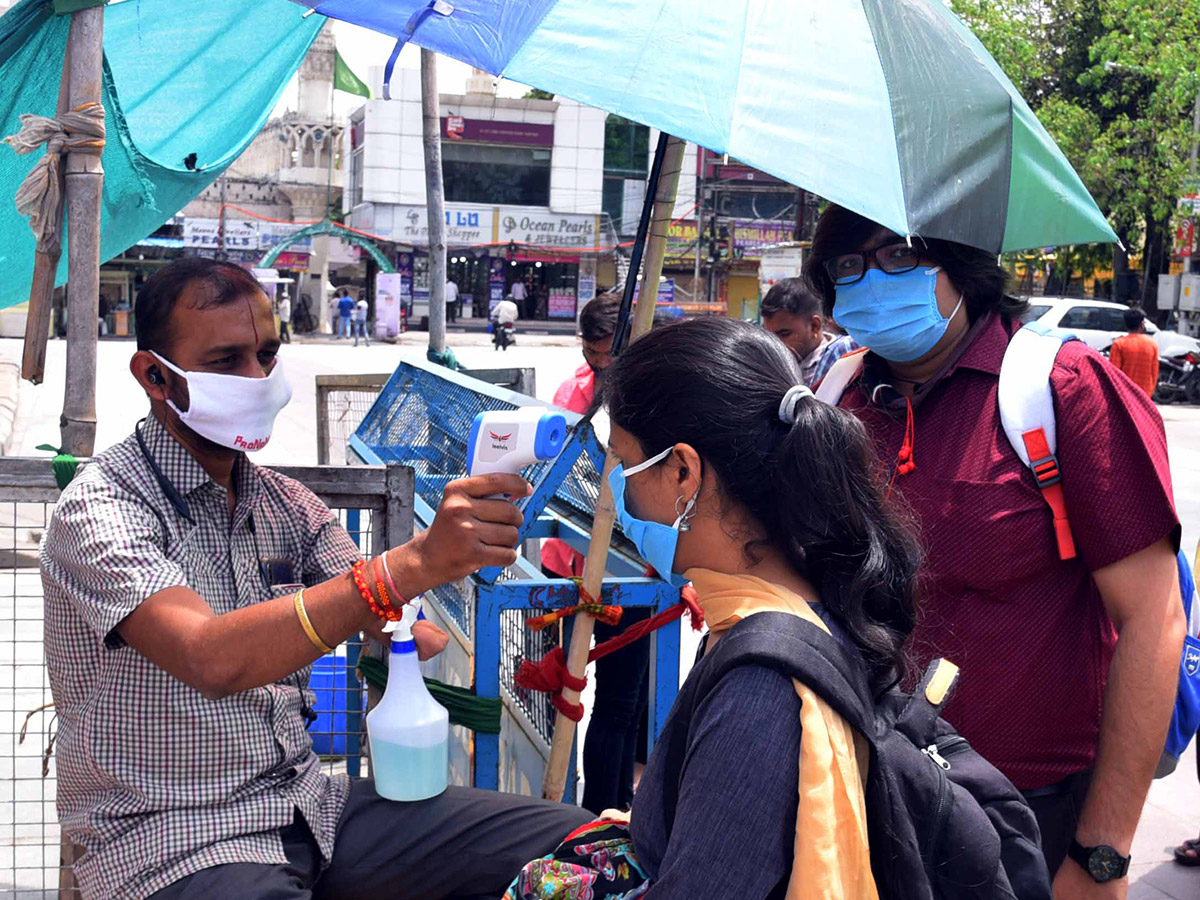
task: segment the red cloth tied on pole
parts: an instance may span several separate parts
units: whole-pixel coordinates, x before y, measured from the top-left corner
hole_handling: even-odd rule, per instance
[[[516,686],[529,690],[553,694],[554,707],[574,721],[580,721],[584,712],[583,704],[567,704],[560,694],[564,686],[580,693],[586,686],[586,678],[575,678],[568,670],[563,648],[557,647],[540,662],[523,660],[515,676]],[[698,605],[696,593],[690,584],[681,589],[680,602],[629,628],[621,634],[593,648],[588,655],[589,663],[625,647],[655,630],[678,619],[688,613],[693,630],[700,630],[703,625],[703,614]]]

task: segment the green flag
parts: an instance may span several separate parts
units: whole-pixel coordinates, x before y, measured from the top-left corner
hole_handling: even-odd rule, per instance
[[[334,89],[371,98],[370,88],[360,79],[356,76],[341,56],[339,52],[335,50],[334,83]]]

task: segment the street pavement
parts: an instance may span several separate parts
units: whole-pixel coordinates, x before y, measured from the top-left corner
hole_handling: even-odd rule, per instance
[[[315,464],[315,378],[318,374],[390,373],[402,359],[424,359],[426,334],[406,334],[398,344],[373,343],[369,348],[327,338],[300,339],[280,351],[295,393],[292,403],[279,417],[272,442],[254,458],[261,463]],[[1171,848],[1186,837],[1200,834],[1200,793],[1194,744],[1174,775],[1153,784],[1133,849],[1131,900],[1195,900],[1200,897],[1200,869],[1185,869],[1171,861]],[[537,335],[519,331],[517,345],[502,353],[494,350],[486,333],[451,331],[448,342],[461,362],[468,367],[528,366],[537,370],[537,397],[549,403],[555,389],[582,361],[576,339],[566,334]],[[97,450],[101,450],[126,437],[147,409],[127,369],[134,343],[124,340],[102,340],[98,347]],[[1184,525],[1184,546],[1193,554],[1200,539],[1200,408],[1173,406],[1161,408],[1168,436],[1176,502]],[[50,341],[47,356],[47,380],[37,388],[22,381],[16,405],[17,413],[9,450],[10,455],[38,456],[37,444],[59,444],[58,417],[63,401],[65,342]],[[21,341],[0,339],[0,369],[12,369],[4,361],[20,360]],[[10,379],[0,397],[0,405],[12,403]]]

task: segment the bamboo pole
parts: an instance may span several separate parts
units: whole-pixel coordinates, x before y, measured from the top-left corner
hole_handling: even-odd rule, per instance
[[[436,66],[437,58],[435,52],[421,49],[421,73],[424,155],[427,205],[429,272],[429,350],[440,355],[445,349],[446,309],[445,298],[446,268],[445,221],[441,145],[441,128]]]
[[[58,236],[53,245],[43,250],[39,248],[35,255],[35,266],[31,286],[22,358],[22,377],[36,385],[43,381],[56,275],[61,254],[62,220],[65,189],[63,183],[64,167],[59,166],[59,206],[54,215],[58,224],[56,231]],[[69,65],[70,55],[69,45],[64,57],[55,117],[61,117],[69,108]]]
[[[666,249],[668,226],[672,220],[686,142],[672,136],[667,143],[660,178],[653,198],[654,208],[646,246],[641,286],[634,312],[631,341],[650,331],[657,302],[658,288]],[[609,475],[617,462],[611,451],[606,454],[583,577],[583,589],[592,597],[600,598],[615,515],[615,510],[609,484]],[[542,787],[543,798],[557,802],[562,800],[575,734],[575,722],[560,712],[556,716],[551,749]],[[573,633],[567,656],[567,666],[572,675],[580,678],[585,674],[595,622],[593,617],[585,613],[575,615]],[[568,704],[579,703],[579,692],[564,688],[561,695]],[[629,277],[637,277],[632,270]]]
[[[93,454],[96,426],[95,400],[98,321],[101,201],[104,175],[100,156],[70,151],[66,163],[65,185],[68,222],[68,314],[65,400],[60,424],[64,451],[82,458]],[[98,6],[73,12],[68,39],[69,69],[69,107],[76,109],[88,103],[101,103],[104,7]]]

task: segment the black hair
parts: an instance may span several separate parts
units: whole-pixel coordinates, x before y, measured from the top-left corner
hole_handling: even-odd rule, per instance
[[[783,552],[791,565],[813,582],[824,602],[859,645],[877,688],[891,682],[903,669],[903,646],[915,623],[917,579],[921,553],[915,537],[886,496],[880,467],[864,427],[853,415],[811,397],[801,399],[793,425],[780,420],[779,407],[788,389],[802,383],[798,363],[784,345],[768,333],[744,321],[714,317],[680,322],[653,332],[630,345],[609,369],[604,392],[611,420],[634,436],[648,455],[680,442],[690,444],[718,477],[724,499],[741,505],[765,531],[769,543]],[[758,541],[749,541],[744,550],[753,559]]]
[[[1123,315],[1125,327],[1130,332],[1134,332],[1140,329],[1143,325],[1146,317],[1143,311],[1137,308],[1131,308],[1124,310]]]
[[[603,340],[614,335],[618,324],[622,295],[620,291],[610,291],[595,297],[584,306],[579,317],[579,331],[583,340],[590,343]],[[657,328],[672,321],[663,313],[657,310],[654,315],[652,327]]]
[[[135,305],[135,319],[138,349],[156,351],[166,355],[169,333],[170,317],[180,297],[188,286],[197,283],[203,286],[203,292],[197,306],[201,309],[224,305],[242,297],[263,293],[261,286],[249,271],[234,264],[205,258],[182,258],[164,266],[144,283],[137,297]]]
[[[782,311],[804,316],[822,315],[823,299],[803,277],[791,277],[779,280],[769,289],[760,306],[760,316],[767,317]]]
[[[989,312],[995,311],[1010,319],[1019,319],[1029,311],[1029,302],[1008,293],[1009,274],[1000,264],[996,254],[953,241],[932,238],[924,239],[913,235],[913,246],[921,250],[922,262],[941,266],[957,290],[962,292],[969,319],[972,323]],[[865,217],[837,205],[830,205],[818,220],[810,254],[804,266],[805,277],[813,288],[824,298],[827,311],[835,314],[835,286],[825,269],[825,262],[842,254],[863,250],[881,226]]]

